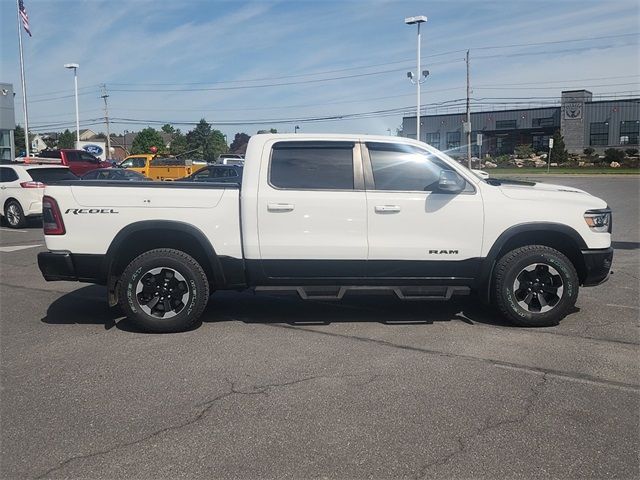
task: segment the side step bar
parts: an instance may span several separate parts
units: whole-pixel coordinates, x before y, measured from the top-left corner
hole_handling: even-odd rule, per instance
[[[256,292],[295,292],[304,300],[329,300],[334,301],[341,300],[348,291],[366,291],[372,294],[385,294],[391,292],[395,294],[400,300],[448,300],[454,295],[470,295],[470,288],[465,286],[420,287],[378,286],[342,286],[326,287],[282,286],[259,286],[254,288]]]

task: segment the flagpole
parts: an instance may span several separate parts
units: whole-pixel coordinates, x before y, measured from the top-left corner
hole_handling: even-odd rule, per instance
[[[26,85],[24,67],[22,36],[19,0],[16,0],[17,8],[17,22],[19,46],[20,57],[21,79],[23,99],[23,109],[25,129],[25,138],[26,156],[30,157],[30,147],[29,132],[28,121],[27,100]]]

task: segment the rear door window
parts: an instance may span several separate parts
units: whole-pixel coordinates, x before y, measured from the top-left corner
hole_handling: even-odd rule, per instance
[[[211,173],[210,169],[206,168],[203,168],[197,172],[193,175],[193,179],[196,181],[206,181],[210,179]]]
[[[69,151],[65,153],[66,160],[69,162],[77,162],[81,161],[79,155],[78,157],[78,152],[74,151]]]
[[[14,169],[7,167],[3,167],[1,168],[0,169],[0,183],[5,183],[12,182],[18,180],[18,176]]]
[[[274,145],[271,158],[269,177],[270,183],[273,187],[283,189],[314,190],[354,190],[353,142],[279,142]]]
[[[98,163],[99,160],[91,154],[83,152],[78,152],[81,161],[85,162],[94,163]]]

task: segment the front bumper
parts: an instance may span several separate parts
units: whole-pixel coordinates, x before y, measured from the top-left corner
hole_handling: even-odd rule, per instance
[[[90,283],[105,284],[106,275],[104,273],[104,255],[84,254],[71,254],[70,252],[59,251],[55,252],[42,252],[38,254],[38,266],[45,280],[50,281],[57,281],[61,280],[72,281],[77,281]]]
[[[602,249],[582,250],[582,253],[586,270],[586,274],[582,284],[585,286],[593,286],[598,285],[606,281],[609,276],[612,263],[613,253],[613,249],[611,246],[610,248]]]

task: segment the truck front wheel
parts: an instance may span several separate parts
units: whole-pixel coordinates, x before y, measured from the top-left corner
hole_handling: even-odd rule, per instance
[[[530,327],[553,326],[566,316],[575,305],[578,293],[579,281],[575,268],[570,260],[559,251],[542,245],[531,245],[518,248],[505,254],[496,264],[494,280],[494,298],[499,309],[504,316],[516,325]]]
[[[199,263],[186,253],[173,249],[154,249],[139,255],[127,266],[120,279],[119,286],[119,304],[128,318],[137,326],[144,330],[158,333],[184,331],[194,326],[207,305],[209,294],[209,287],[206,275]]]

